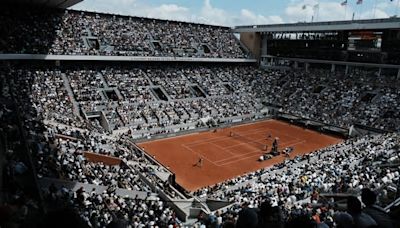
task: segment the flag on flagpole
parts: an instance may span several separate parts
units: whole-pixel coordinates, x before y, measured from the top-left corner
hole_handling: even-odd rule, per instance
[[[302,10],[305,10],[307,6],[305,5],[303,5],[302,8]]]
[[[341,5],[342,6],[347,6],[348,1],[346,0],[342,2]]]
[[[359,5],[363,3],[363,0],[357,0],[357,3],[355,4]]]

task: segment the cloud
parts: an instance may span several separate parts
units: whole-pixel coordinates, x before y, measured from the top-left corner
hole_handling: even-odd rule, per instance
[[[282,23],[284,22],[282,18],[279,16],[268,16],[268,17],[258,14],[257,15],[251,11],[247,9],[242,9],[241,12],[240,16],[241,20],[239,23],[246,24],[271,24]]]
[[[204,4],[200,12],[200,18],[202,18],[203,19],[205,23],[220,25],[226,25],[231,24],[228,22],[232,19],[232,15],[229,15],[225,10],[213,7],[211,3],[211,0],[204,0]]]
[[[214,7],[211,2],[211,0],[204,0],[203,8],[200,13],[200,18],[203,19],[202,23],[221,25],[229,26],[255,24],[279,23],[283,23],[283,19],[278,15],[264,16],[259,14],[255,14],[255,13],[248,9],[242,9],[238,12],[228,12],[222,9]]]
[[[110,0],[87,0],[71,8],[73,9],[93,11],[119,14],[160,19],[165,19],[183,21],[191,21],[191,13],[189,8],[177,5],[178,4],[162,4],[158,6],[151,5],[146,2],[142,0],[112,0],[112,4]]]
[[[315,21],[326,21],[351,19],[354,11],[356,19],[372,18],[375,12],[375,18],[384,18],[395,13],[396,6],[396,2],[385,1],[379,2],[376,6],[376,10],[374,10],[374,4],[365,2],[360,6],[356,6],[354,1],[349,1],[350,4],[346,7],[342,6],[339,0],[287,0],[287,5],[282,7],[280,12],[268,15],[258,14],[248,8],[244,8],[228,11],[224,9],[213,6],[213,0],[202,0],[202,6],[195,8],[188,5],[178,4],[176,0],[173,4],[164,3],[166,4],[155,5],[146,0],[86,0],[81,3],[73,7],[73,9],[112,13],[153,18],[174,20],[227,26],[261,24],[292,23],[303,21],[311,21],[312,16]],[[314,8],[315,4],[319,4],[319,8]],[[301,8],[306,5],[305,9]]]
[[[377,8],[375,11],[374,9],[366,11],[360,14],[360,18],[366,19],[364,18],[370,18],[374,16],[376,17],[374,18],[388,18],[389,16],[389,14],[385,11],[381,9]]]
[[[161,6],[150,9],[143,10],[146,12],[146,17],[153,18],[167,19],[171,20],[186,21],[190,19],[190,11],[188,8],[176,5],[177,4],[162,4]]]

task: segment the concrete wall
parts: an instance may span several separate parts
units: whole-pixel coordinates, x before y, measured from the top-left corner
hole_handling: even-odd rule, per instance
[[[250,32],[244,32],[240,34],[240,40],[249,50],[257,59],[259,59],[261,54],[261,37],[260,33]]]

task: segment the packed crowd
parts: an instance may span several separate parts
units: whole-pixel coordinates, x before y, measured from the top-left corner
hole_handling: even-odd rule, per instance
[[[10,211],[10,217],[2,218],[0,222],[2,226],[8,224],[22,224],[33,214],[40,210],[37,202],[28,198],[35,192],[31,190],[26,194],[16,179],[23,175],[36,175],[39,180],[45,178],[58,179],[72,183],[80,183],[95,186],[106,186],[112,189],[122,189],[136,193],[151,193],[155,185],[161,191],[176,196],[165,185],[163,181],[154,176],[154,171],[165,172],[162,168],[150,160],[146,159],[138,148],[133,147],[126,134],[116,138],[103,133],[86,121],[73,115],[73,106],[66,96],[67,92],[62,83],[62,78],[67,76],[58,72],[53,75],[48,75],[49,71],[36,70],[26,74],[22,69],[5,73],[2,68],[0,83],[2,95],[2,104],[0,112],[0,119],[4,120],[0,126],[1,146],[6,146],[5,151],[7,156],[7,181],[3,183],[11,190],[10,200],[4,208]],[[153,199],[141,199],[130,197],[122,197],[109,192],[90,196],[82,191],[73,195],[71,190],[64,187],[52,195],[59,197],[57,208],[66,201],[68,207],[78,207],[81,217],[92,227],[104,227],[116,219],[111,218],[111,214],[124,218],[132,218],[132,225],[141,226],[156,224],[163,226],[180,222],[175,217],[173,210],[164,204],[159,198]],[[86,153],[96,154],[119,160],[118,164],[108,164],[106,159],[102,161],[92,160]],[[143,177],[152,182],[152,187],[143,181]],[[23,132],[19,131],[18,120],[21,120]],[[25,143],[29,144],[29,151],[24,152]],[[11,75],[23,75],[23,77],[12,77]],[[14,108],[10,108],[7,103],[13,104]],[[24,135],[25,131],[27,137],[24,142]],[[38,202],[40,197],[36,195]],[[96,221],[90,220],[96,217]]]
[[[354,124],[359,124],[376,128],[394,131],[399,131],[400,121],[398,113],[400,113],[400,97],[398,79],[384,76],[379,77],[373,72],[355,69],[346,75],[344,71],[337,71],[332,74],[329,70],[317,69],[311,69],[307,72],[303,70],[298,71],[259,73],[254,75],[250,80],[253,85],[253,90],[257,97],[265,99],[264,101],[275,106],[281,107],[281,111],[308,119],[320,121],[324,123],[347,128]]]
[[[200,118],[212,117],[221,122],[230,118],[240,118],[246,115],[253,115],[260,112],[262,105],[259,99],[255,99],[251,94],[251,88],[237,76],[244,74],[246,69],[234,68],[235,74],[231,75],[229,70],[218,69],[217,73],[213,73],[214,68],[202,67],[185,67],[174,72],[175,68],[167,68],[162,71],[155,68],[142,69],[138,68],[128,68],[118,69],[106,67],[89,69],[82,68],[72,69],[14,69],[4,73],[9,77],[20,77],[30,81],[33,85],[33,94],[39,113],[43,113],[43,118],[55,122],[80,127],[82,122],[82,114],[88,116],[103,113],[111,130],[124,129],[131,129],[133,133],[153,130],[157,133],[163,131],[167,127],[174,127],[186,129],[190,126],[196,126]],[[91,119],[90,124],[99,131],[104,127],[99,119]]]
[[[98,116],[89,120],[97,130],[109,130],[128,129],[143,137],[145,132],[151,130],[154,134],[180,128],[185,129],[196,126],[201,118],[211,118],[220,123],[226,122],[233,118],[241,119],[245,116],[261,116],[265,105],[271,105],[280,109],[278,111],[331,125],[347,128],[355,124],[391,131],[400,131],[400,91],[395,79],[383,76],[379,77],[368,71],[355,70],[345,75],[340,70],[334,73],[321,69],[311,69],[307,72],[301,70],[287,71],[261,71],[252,67],[207,67],[203,66],[151,67],[144,68],[126,67],[116,68],[105,66],[91,68],[83,67],[60,69],[14,69],[5,73],[11,76],[25,77],[33,82],[33,97],[42,104],[37,106],[44,119],[73,126],[79,125],[82,114],[88,116]],[[107,121],[107,128],[101,120],[101,114]]]
[[[60,179],[66,182],[84,184],[95,187],[91,192],[82,188],[76,191],[52,185],[44,191],[46,203],[74,208],[88,227],[105,227],[116,224],[133,227],[179,227],[181,223],[173,209],[157,196],[142,198],[116,194],[117,188],[133,193],[161,192],[174,199],[181,200],[186,193],[180,193],[155,173],[161,173],[165,176],[171,174],[144,154],[132,142],[132,137],[143,137],[175,131],[193,129],[207,124],[201,119],[211,119],[218,123],[226,123],[265,116],[267,106],[278,107],[280,112],[347,128],[355,124],[359,124],[393,132],[347,140],[340,144],[252,173],[198,191],[192,194],[202,200],[211,199],[234,202],[229,208],[206,216],[199,216],[198,227],[223,227],[396,227],[395,221],[382,208],[399,196],[400,184],[400,134],[400,91],[398,79],[376,75],[370,71],[354,69],[346,74],[340,69],[333,73],[323,69],[283,71],[263,71],[251,66],[212,66],[208,65],[136,66],[98,64],[55,67],[5,63],[0,68],[0,139],[1,163],[6,164],[4,178],[6,206],[0,209],[9,215],[0,218],[0,227],[24,223],[36,215],[40,209],[40,192],[29,191],[27,179]],[[53,12],[37,9],[23,11],[6,8],[0,16],[0,53],[75,55],[237,58],[248,58],[237,39],[228,28],[221,27],[70,10]],[[347,197],[345,207],[331,195],[347,194],[360,196],[365,208],[356,197]],[[93,159],[89,155],[112,159],[113,164]],[[100,194],[96,187],[110,187]]]
[[[0,186],[2,190],[0,208],[1,213],[0,224],[1,227],[9,227],[30,226],[29,219],[39,214],[41,206],[40,200],[37,192],[32,184],[33,180],[33,172],[32,167],[26,154],[27,150],[24,136],[20,130],[19,120],[15,114],[17,110],[15,106],[9,99],[10,93],[6,84],[0,78],[0,149],[1,153],[0,155],[1,169]]]
[[[168,188],[163,181],[155,177],[154,172],[160,168],[142,155],[141,151],[130,146],[129,138],[134,131],[149,130],[188,123],[197,123],[200,118],[211,116],[221,121],[225,118],[245,116],[259,112],[264,108],[262,102],[280,104],[285,112],[342,126],[349,126],[356,118],[360,123],[391,130],[398,130],[391,125],[400,119],[394,115],[386,115],[376,110],[394,111],[398,110],[399,94],[390,79],[376,78],[361,71],[353,71],[346,77],[339,72],[333,76],[325,70],[311,70],[307,73],[299,71],[286,72],[272,71],[266,72],[250,67],[214,67],[196,66],[166,67],[162,70],[152,67],[143,68],[83,67],[65,68],[16,66],[18,67],[2,67],[0,80],[3,94],[19,106],[24,130],[29,133],[33,159],[38,178],[50,177],[100,186],[112,186],[133,191],[152,192],[151,187],[140,178],[139,172],[160,189],[175,197],[175,193]],[[378,203],[383,205],[392,200],[391,196],[400,183],[398,166],[389,166],[399,161],[400,136],[396,133],[375,136],[366,136],[318,151],[309,156],[293,159],[270,169],[259,171],[195,193],[199,197],[236,202],[232,208],[217,215],[220,224],[241,223],[244,207],[264,209],[271,207],[279,211],[281,220],[287,222],[299,215],[309,215],[315,222],[331,226],[340,210],[318,195],[324,193],[346,193],[359,194],[362,189],[367,188],[379,191]],[[143,200],[122,197],[109,192],[102,194],[80,191],[75,193],[63,189],[52,192],[58,197],[67,197],[72,206],[77,207],[85,221],[95,226],[103,226],[119,219],[129,220],[133,226],[172,225],[178,223],[172,210],[159,200]],[[105,130],[99,120],[86,121],[83,114],[103,112],[106,119],[117,127],[128,126],[130,130],[115,138]],[[120,165],[111,165],[92,161],[85,156],[87,152],[121,159]],[[349,212],[347,218],[357,219]],[[167,99],[161,100],[161,92]],[[157,93],[153,88],[162,88]],[[3,112],[7,112],[7,108],[3,106]],[[206,224],[210,221],[199,221]],[[20,164],[17,168],[25,167]]]
[[[229,28],[188,23],[112,15],[80,11],[50,12],[38,9],[18,10],[6,8],[0,16],[0,31],[2,35],[0,39],[0,53],[79,55],[105,55],[130,56],[187,57],[228,58],[243,58],[247,57],[236,37],[231,33]]]
[[[78,213],[80,217],[88,227],[178,227],[181,223],[176,216],[174,211],[158,198],[150,199],[143,199],[119,196],[111,189],[100,194],[94,191],[88,192],[81,188],[76,191],[72,191],[66,188],[58,188],[53,185],[44,191],[46,196],[50,204],[63,204],[66,206],[72,206]]]
[[[280,216],[269,214],[276,217],[263,218],[259,217],[258,220],[267,219],[280,227],[299,216],[311,223],[333,227],[333,223],[340,224],[343,208],[339,208],[332,198],[322,196],[326,194],[346,193],[354,195],[361,195],[363,189],[372,189],[378,193],[377,198],[372,204],[384,206],[393,200],[393,195],[398,196],[397,192],[400,187],[400,168],[396,165],[400,160],[399,156],[400,148],[400,135],[394,133],[383,135],[367,136],[353,140],[349,140],[337,145],[317,151],[304,157],[299,157],[268,169],[249,174],[209,188],[203,189],[197,192],[197,196],[236,202],[234,206],[221,215],[224,222],[241,224],[245,219],[249,227],[257,227],[257,214],[249,214],[242,212],[250,208],[257,210],[262,214],[265,206],[269,206],[269,213],[279,211]],[[351,223],[344,227],[369,227],[359,224],[358,218],[349,211],[350,215],[346,214]],[[379,227],[395,227],[387,225],[391,219],[386,215],[386,222],[384,226],[379,218],[370,219]],[[250,225],[250,221],[255,221],[255,226]],[[385,214],[381,208],[381,214]],[[202,221],[206,223],[210,221]]]

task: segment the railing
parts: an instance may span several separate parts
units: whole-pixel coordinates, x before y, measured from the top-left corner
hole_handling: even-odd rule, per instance
[[[254,63],[258,61],[256,59],[236,58],[214,58],[198,57],[200,58],[192,57],[186,57],[150,56],[116,56],[94,55],[57,55],[35,54],[6,54],[2,53],[4,54],[0,54],[0,60],[41,60],[52,61],[56,60],[65,61],[117,61],[128,62],[132,61],[141,62],[194,62],[227,63]]]
[[[289,23],[279,24],[259,25],[235,26],[234,29],[258,28],[264,28],[279,27],[300,26],[308,25],[317,26],[341,25],[358,24],[380,23],[396,22],[400,22],[400,18],[385,18],[383,19],[376,19],[356,20],[337,21],[321,22],[313,22],[311,23],[307,22]]]
[[[385,207],[384,209],[386,212],[390,212],[390,210],[392,207],[396,207],[400,205],[400,197],[398,198],[394,201]]]

